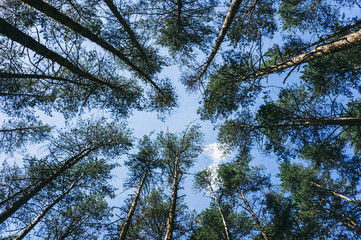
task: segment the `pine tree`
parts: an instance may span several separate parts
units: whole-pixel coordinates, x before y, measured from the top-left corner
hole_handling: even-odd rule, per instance
[[[203,140],[203,135],[200,131],[198,126],[188,126],[186,130],[179,134],[161,132],[158,136],[157,140],[159,143],[161,157],[164,165],[164,172],[168,178],[168,182],[172,185],[172,191],[168,216],[165,235],[164,239],[166,240],[173,239],[174,224],[176,217],[177,206],[179,197],[178,198],[178,193],[181,187],[180,183],[184,178],[188,170],[193,164],[198,155],[202,152],[202,148],[201,144]]]

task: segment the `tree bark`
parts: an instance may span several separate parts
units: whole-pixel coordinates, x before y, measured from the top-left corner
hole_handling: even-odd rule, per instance
[[[128,230],[130,225],[130,223],[139,199],[141,191],[145,181],[150,168],[150,166],[148,166],[142,177],[141,181],[139,185],[136,193],[133,199],[132,204],[130,208],[127,216],[118,238],[120,240],[125,240],[127,235]]]
[[[4,19],[0,18],[0,33],[12,40],[19,43],[25,47],[30,49],[36,53],[55,62],[71,71],[81,77],[88,79],[93,82],[96,83],[107,86],[112,89],[119,90],[120,88],[110,83],[104,81],[84,71],[60,55],[49,49],[45,46],[35,40],[7,22]]]
[[[322,45],[315,48],[305,53],[296,56],[267,68],[259,70],[251,74],[242,76],[237,79],[237,82],[241,82],[248,79],[260,77],[273,73],[281,71],[291,67],[295,67],[303,63],[309,62],[314,59],[320,58],[337,52],[351,48],[357,45],[361,44],[361,29],[359,30],[339,38],[333,42]]]
[[[239,125],[239,127],[246,128],[254,129],[275,128],[291,127],[296,126],[329,126],[333,125],[340,126],[361,126],[361,118],[351,117],[341,117],[339,118],[311,118],[307,119],[307,118],[297,121],[281,122],[272,124],[256,125]]]
[[[348,25],[326,36],[321,38],[317,41],[310,44],[300,50],[299,51],[299,52],[306,51],[307,49],[317,45],[326,41],[342,33],[344,33],[352,28],[361,24],[361,19]],[[289,55],[285,57],[287,58],[291,56]]]
[[[166,231],[165,235],[164,240],[173,240],[173,231],[174,227],[175,215],[176,208],[178,195],[179,175],[179,156],[175,158],[174,166],[173,181],[173,185],[171,201],[169,213],[167,222]]]
[[[208,184],[212,193],[213,197],[214,197],[217,204],[218,209],[221,216],[225,232],[226,236],[226,239],[229,240],[230,240],[229,231],[225,218],[222,211],[220,203],[213,189],[213,187],[212,187],[210,182],[208,182]]]
[[[233,21],[236,14],[237,13],[241,3],[244,0],[232,0],[232,2],[226,16],[223,24],[219,33],[216,41],[214,45],[211,53],[203,68],[196,79],[191,83],[194,84],[203,76],[207,69],[210,65],[213,59],[218,51],[221,44],[230,26]]]
[[[53,180],[55,179],[64,172],[70,168],[78,162],[83,158],[96,149],[96,147],[92,148],[88,148],[84,149],[74,156],[66,160],[62,167],[61,167],[54,173],[39,183],[37,184],[27,193],[16,201],[8,208],[2,213],[0,215],[0,224],[2,223],[20,208],[24,205],[34,196]]]
[[[65,191],[57,198],[42,211],[29,225],[25,228],[23,232],[21,232],[18,236],[13,239],[15,240],[20,240],[24,238],[36,225],[47,213],[50,209],[54,206],[63,198],[74,188],[76,183],[85,175],[83,173],[79,178],[74,181],[66,191]]]
[[[97,35],[93,33],[88,29],[84,27],[63,13],[59,11],[54,7],[41,0],[21,0],[25,3],[34,8],[38,10],[47,16],[53,19],[67,27],[71,29],[75,32],[95,43],[116,56],[129,66],[132,69],[137,72],[147,80],[154,87],[159,91],[162,91],[151,78],[141,69],[137,66],[121,52],[113,46]]]
[[[257,217],[253,211],[246,198],[245,198],[244,194],[238,186],[237,185],[237,189],[241,195],[242,198],[244,203],[245,203],[249,211],[256,223],[256,224],[260,230],[265,240],[269,240],[269,239],[267,235],[262,226]]]

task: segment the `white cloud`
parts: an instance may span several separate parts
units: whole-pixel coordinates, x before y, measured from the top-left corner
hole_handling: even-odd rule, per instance
[[[222,161],[226,160],[226,158],[222,156],[222,152],[219,149],[216,142],[205,146],[204,149],[205,155],[209,157],[212,161],[212,163],[208,166],[211,167],[217,167],[220,163]]]

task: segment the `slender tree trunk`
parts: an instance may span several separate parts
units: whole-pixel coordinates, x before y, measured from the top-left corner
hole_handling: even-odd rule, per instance
[[[79,83],[79,82],[64,78],[55,76],[44,75],[32,74],[21,74],[0,72],[0,78],[17,79],[15,78],[24,79],[47,79],[59,81],[64,82],[69,82],[78,85],[84,85],[89,86],[89,84]]]
[[[219,33],[216,41],[213,47],[212,51],[205,64],[202,70],[199,74],[197,78],[194,80],[192,84],[195,84],[203,76],[207,69],[210,65],[213,59],[218,51],[225,36],[236,14],[237,13],[241,3],[244,0],[232,0],[232,2],[226,16],[223,24]]]
[[[352,172],[360,177],[361,177],[361,173],[352,168],[349,167],[342,163],[342,162],[331,159],[329,160],[335,163],[345,169],[347,169],[347,170]]]
[[[225,232],[226,236],[226,239],[229,240],[230,240],[229,231],[225,218],[222,211],[220,203],[216,195],[210,182],[208,182],[208,184],[212,193],[213,197],[214,197],[217,204],[218,209],[221,216]]]
[[[139,185],[136,193],[134,197],[130,208],[127,216],[118,238],[120,240],[125,240],[127,235],[128,230],[130,225],[131,220],[138,202],[142,188],[146,179],[148,173],[150,168],[150,166],[148,166],[142,177],[141,181]]]
[[[167,222],[166,231],[165,235],[164,240],[173,240],[173,231],[174,227],[175,215],[176,208],[178,195],[179,175],[179,159],[177,156],[175,159],[174,166],[173,181],[173,185],[171,201],[169,213]]]
[[[361,207],[361,204],[359,202],[349,198],[349,197],[343,195],[325,187],[312,181],[312,185],[313,184],[317,187],[321,189],[325,190],[332,194],[341,198],[358,206]]]
[[[142,76],[152,85],[159,91],[161,91],[160,89],[151,79],[144,71],[137,66],[121,52],[113,46],[97,35],[93,33],[88,29],[82,26],[66,15],[47,3],[40,0],[21,0],[25,3],[34,8],[38,10],[47,16],[53,19],[67,27],[71,29],[82,36],[97,44],[108,51],[112,53],[120,59],[125,63],[131,68]]]
[[[3,133],[14,132],[28,130],[34,130],[43,128],[43,126],[38,126],[36,127],[23,127],[8,129],[0,129],[0,133]]]
[[[62,167],[61,167],[54,173],[39,183],[35,186],[27,193],[16,201],[8,208],[2,213],[0,215],[0,224],[2,223],[20,208],[24,205],[34,196],[46,186],[64,172],[70,168],[91,152],[97,148],[92,148],[88,149],[88,148],[81,151],[76,155],[66,160]]]
[[[20,240],[24,238],[36,225],[47,213],[50,209],[54,206],[64,197],[73,189],[75,185],[75,184],[85,175],[83,174],[71,184],[69,188],[65,191],[42,211],[24,230],[24,231],[19,234],[14,240]]]
[[[65,239],[80,226],[91,216],[88,216],[81,221],[78,225],[76,225],[80,220],[82,216],[81,214],[67,229],[63,235],[59,238],[59,240],[63,240]]]
[[[88,79],[93,82],[99,84],[104,85],[116,90],[121,88],[114,85],[99,79],[92,75],[84,71],[60,55],[49,49],[45,46],[35,40],[7,22],[4,19],[0,18],[0,33],[12,40],[19,43],[25,47],[30,49],[36,53],[55,62],[71,71],[81,77]]]
[[[114,0],[103,0],[108,7],[112,12],[124,29],[128,34],[133,45],[139,50],[143,57],[147,60],[147,57],[136,36],[132,29],[130,27],[126,20],[124,19],[118,10],[113,1]]]
[[[181,21],[182,5],[182,0],[177,0],[177,18],[176,22],[177,26],[178,34],[180,34],[181,25]]]
[[[276,128],[288,127],[301,126],[332,126],[330,125],[339,126],[361,126],[361,118],[351,117],[341,117],[339,118],[314,118],[304,119],[297,121],[281,122],[272,124],[258,125],[239,125],[240,127],[254,129]]]
[[[335,208],[332,203],[328,200],[322,197],[321,198],[322,200],[327,202],[332,208],[336,210],[336,212],[342,216],[344,218],[341,218],[336,214],[330,210],[326,208],[322,208],[323,210],[332,216],[333,216],[343,223],[345,225],[351,229],[356,231],[356,232],[360,234],[361,232],[361,228],[354,220],[347,216],[342,212],[338,209],[338,207]]]
[[[256,223],[256,224],[260,230],[265,240],[269,240],[269,239],[260,222],[255,214],[252,209],[244,195],[244,194],[238,186],[237,185],[237,189],[241,195],[242,198],[244,203],[245,203],[249,211]]]
[[[260,77],[273,73],[281,71],[291,67],[295,67],[303,63],[309,62],[314,59],[320,58],[340,51],[348,49],[361,44],[361,29],[346,35],[340,38],[335,41],[317,47],[305,53],[296,56],[267,68],[259,70],[251,74],[242,76],[237,79],[238,83],[248,79]]]

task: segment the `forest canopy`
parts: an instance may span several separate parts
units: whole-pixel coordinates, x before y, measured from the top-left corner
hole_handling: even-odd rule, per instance
[[[198,240],[265,239],[357,239],[361,237],[361,144],[361,3],[356,0],[121,0],[1,0],[0,5],[0,197],[0,239],[185,239]],[[139,126],[130,126],[128,120],[136,113],[149,113],[164,124],[179,108],[197,112],[199,120],[194,122],[184,112],[183,130],[174,132],[155,126],[142,137],[134,134]],[[228,160],[200,168],[193,167],[206,150],[204,124],[212,124],[218,135],[213,141]],[[191,210],[189,200],[205,202],[203,209]],[[180,108],[188,96],[195,96],[199,103]],[[262,164],[273,160],[276,171],[268,169]],[[151,125],[151,119],[141,119],[142,125]],[[114,176],[117,169],[126,174]]]

